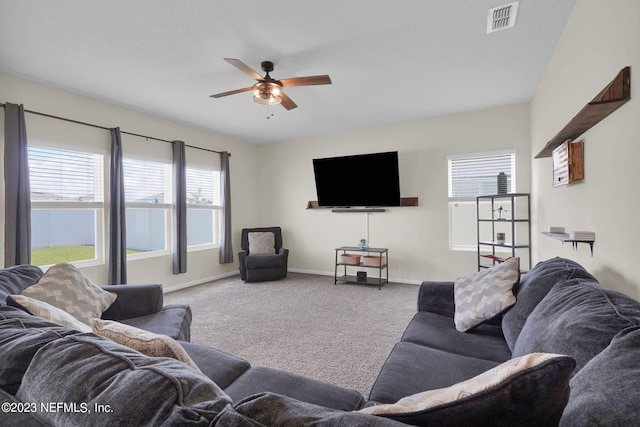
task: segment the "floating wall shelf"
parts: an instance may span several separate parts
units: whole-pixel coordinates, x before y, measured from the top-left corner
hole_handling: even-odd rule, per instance
[[[319,206],[318,201],[308,201],[306,209],[332,209],[333,212],[383,212],[386,210],[382,208],[349,208],[329,207]],[[405,198],[401,198],[401,207],[418,206],[418,197],[407,197]]]
[[[593,248],[595,240],[587,240],[571,239],[570,235],[566,233],[541,232],[542,234],[555,239],[559,240],[563,242],[568,242],[572,243],[573,249],[577,250],[578,243],[584,243],[589,244],[591,252],[591,256],[593,256]]]
[[[551,157],[554,149],[569,139],[574,140],[578,137],[597,124],[606,117],[625,103],[630,99],[630,67],[625,67],[618,74],[612,82],[608,85],[571,120],[554,138],[547,143],[543,150],[538,153],[535,158]]]

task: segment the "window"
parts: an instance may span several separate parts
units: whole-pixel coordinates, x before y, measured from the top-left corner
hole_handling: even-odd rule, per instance
[[[509,192],[515,192],[515,151],[495,152],[448,156],[448,193],[449,215],[449,243],[450,249],[468,250],[477,248],[476,211],[476,196],[483,195],[497,194],[497,175],[503,171],[507,176],[507,187]]]
[[[128,254],[132,256],[143,253],[156,255],[167,251],[168,245],[170,211],[172,207],[171,165],[166,163],[126,158],[123,161],[123,169],[125,192],[126,216],[126,234]]]
[[[187,204],[187,243],[188,247],[219,245],[220,216],[219,213],[221,209],[220,190],[220,172],[216,170],[191,168],[187,167],[186,170]]]
[[[69,262],[87,261],[95,263],[102,262],[103,208],[103,168],[104,156],[100,154],[65,150],[38,146],[28,146],[32,212],[31,216],[32,224],[32,263],[39,266],[52,265],[62,261]]]

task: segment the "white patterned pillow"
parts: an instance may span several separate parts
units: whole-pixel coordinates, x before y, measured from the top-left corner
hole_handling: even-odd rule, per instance
[[[519,257],[514,257],[489,269],[485,269],[471,275],[457,279],[454,284],[454,299],[455,305],[454,318],[455,326],[458,331],[464,332],[501,313],[516,303],[516,299],[512,291],[513,286],[520,281]]]
[[[195,370],[200,372],[200,370],[183,348],[173,339],[167,336],[153,333],[128,325],[114,321],[98,319],[92,319],[93,332],[120,344],[128,347],[152,357],[168,357],[176,359],[187,364]]]
[[[24,290],[21,294],[47,303],[65,311],[87,325],[91,325],[91,319],[101,317],[103,312],[114,302],[117,297],[115,293],[105,291],[91,282],[83,273],[74,266],[68,263],[59,263],[50,268],[40,279],[37,283]]]
[[[249,232],[248,235],[249,251],[250,255],[275,255],[275,237],[273,232]]]
[[[81,322],[71,315],[64,311],[45,302],[41,301],[21,295],[11,295],[7,297],[7,303],[12,306],[22,309],[33,315],[49,320],[60,325],[67,326],[82,332],[92,332],[91,327]]]
[[[365,413],[377,415],[419,413],[438,408],[450,408],[455,404],[466,402],[476,402],[474,406],[483,406],[477,402],[484,402],[488,405],[493,399],[487,397],[492,393],[501,396],[495,405],[509,407],[509,397],[527,403],[527,394],[530,399],[529,403],[536,400],[533,395],[547,396],[555,396],[550,390],[545,390],[541,383],[547,379],[567,391],[568,397],[568,385],[569,376],[576,362],[568,356],[548,353],[531,353],[505,362],[477,376],[449,387],[426,391],[405,397],[392,404],[383,404],[367,407],[358,411]],[[553,366],[556,362],[567,366],[563,374]],[[537,367],[544,369],[550,367],[544,376],[535,371]],[[557,379],[550,378],[551,372],[556,375]],[[483,409],[490,412],[492,407],[487,407]],[[537,373],[540,378],[536,379]]]

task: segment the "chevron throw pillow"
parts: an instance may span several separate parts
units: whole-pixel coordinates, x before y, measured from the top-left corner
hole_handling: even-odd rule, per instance
[[[117,296],[115,293],[105,291],[93,283],[79,270],[74,266],[68,263],[59,263],[50,268],[37,283],[24,290],[21,295],[43,301],[68,313],[85,324],[91,326],[91,319],[101,317],[103,312],[114,302]]]
[[[519,257],[514,257],[489,269],[485,269],[471,275],[457,279],[454,284],[454,297],[455,307],[454,318],[455,326],[458,331],[465,332],[501,313],[515,304],[516,299],[512,291],[513,286],[520,282]]]

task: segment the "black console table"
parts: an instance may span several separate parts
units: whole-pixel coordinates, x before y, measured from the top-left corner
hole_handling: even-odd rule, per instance
[[[364,284],[369,285],[377,285],[379,290],[383,285],[388,283],[388,248],[368,248],[363,250],[358,247],[350,246],[343,246],[335,249],[335,261],[334,284],[340,282]],[[347,274],[347,267],[354,267],[372,269],[378,269],[377,277],[370,277],[367,273],[366,277],[351,274]],[[338,276],[338,270],[342,265],[344,275]],[[343,260],[342,254],[352,259],[350,260]],[[385,277],[383,278],[382,273],[384,269]]]

